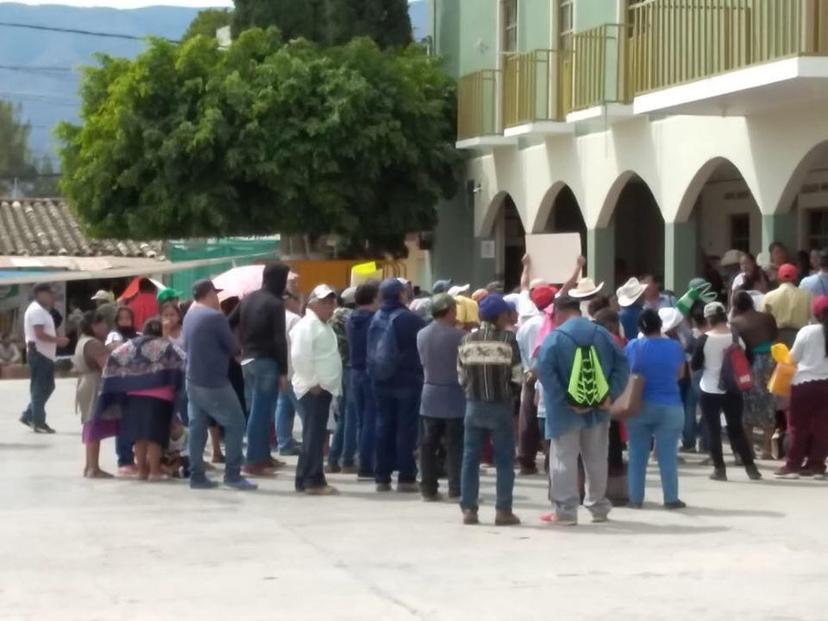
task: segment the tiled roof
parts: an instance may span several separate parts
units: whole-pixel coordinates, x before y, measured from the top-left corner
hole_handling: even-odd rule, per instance
[[[65,201],[58,199],[0,199],[0,256],[72,256],[83,257],[106,256],[155,258],[161,255],[161,243],[138,242],[125,240],[99,240],[88,237]]]

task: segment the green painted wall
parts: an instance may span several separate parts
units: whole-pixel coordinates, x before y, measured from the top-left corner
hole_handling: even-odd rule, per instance
[[[551,0],[519,0],[518,9],[518,43],[520,51],[528,51],[536,49],[548,49],[550,45],[550,10]]]
[[[446,58],[448,71],[456,77],[482,69],[492,69],[497,66],[496,57],[498,44],[497,31],[497,3],[480,0],[431,0],[436,32],[435,37],[437,52]]]
[[[579,32],[599,26],[606,23],[618,23],[618,4],[616,0],[577,0],[575,4],[575,30]]]

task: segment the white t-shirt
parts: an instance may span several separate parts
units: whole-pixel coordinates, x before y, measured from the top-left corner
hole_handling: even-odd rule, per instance
[[[36,349],[42,355],[51,360],[56,360],[57,345],[53,342],[45,342],[37,339],[35,332],[35,326],[42,326],[46,335],[56,336],[54,320],[50,312],[39,304],[37,301],[33,301],[28,307],[24,316],[24,334],[26,343],[35,343]]]
[[[720,389],[719,385],[723,363],[725,350],[733,343],[733,336],[729,333],[722,334],[718,333],[708,333],[706,342],[704,346],[704,367],[702,377],[700,383],[701,390],[709,394],[725,394],[724,390]],[[745,346],[744,342],[739,338],[739,342],[742,347]]]
[[[791,353],[791,357],[797,364],[797,370],[792,383],[796,385],[807,382],[824,380],[828,379],[828,357],[826,357],[824,329],[822,325],[817,324],[804,327],[798,331]]]
[[[534,316],[542,314],[531,299],[530,292],[527,290],[522,290],[519,294],[517,305],[518,317],[519,315],[518,327],[522,326],[527,320]]]

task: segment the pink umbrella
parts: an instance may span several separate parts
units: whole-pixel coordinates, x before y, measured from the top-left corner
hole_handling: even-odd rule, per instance
[[[264,265],[251,265],[233,268],[212,279],[214,284],[217,288],[222,290],[219,296],[220,302],[233,297],[241,299],[247,295],[261,288]]]

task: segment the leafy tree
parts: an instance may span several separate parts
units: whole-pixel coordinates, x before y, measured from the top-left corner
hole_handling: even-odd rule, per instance
[[[328,43],[336,45],[345,44],[354,37],[365,36],[370,37],[382,48],[406,46],[412,42],[412,29],[407,0],[330,0],[327,19]]]
[[[281,30],[286,41],[302,37],[324,46],[343,45],[355,38],[365,36],[372,38],[381,48],[406,46],[412,42],[412,28],[406,0],[236,0],[233,24],[235,35],[249,28],[275,26]]]
[[[437,61],[415,46],[395,54],[384,53],[369,39],[358,39],[345,46],[321,50],[307,41],[284,43],[277,29],[250,29],[222,53],[214,40],[199,36],[179,46],[157,39],[133,62],[102,57],[98,66],[86,70],[82,85],[82,125],[61,125],[63,188],[75,210],[95,235],[127,238],[156,238],[222,236],[235,234],[338,235],[345,253],[360,255],[403,252],[406,233],[433,228],[436,217],[433,204],[455,191],[458,159],[454,149],[454,86]]]
[[[286,41],[302,37],[311,41],[323,43],[325,39],[325,16],[327,0],[235,0],[235,9],[233,17],[233,32],[235,37],[245,30],[256,27],[265,28],[272,26],[279,27]]]
[[[188,28],[183,38],[186,41],[198,35],[203,35],[212,38],[216,37],[216,31],[224,27],[231,25],[233,20],[233,13],[226,9],[206,9],[199,12]]]
[[[7,195],[12,189],[14,178],[31,177],[36,171],[29,148],[30,124],[22,120],[20,107],[4,100],[0,100],[0,192]]]

